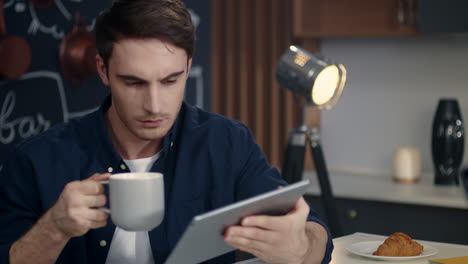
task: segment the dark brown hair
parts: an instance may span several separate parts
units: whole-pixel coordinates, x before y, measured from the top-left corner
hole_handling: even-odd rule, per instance
[[[98,53],[103,59],[107,68],[108,61],[112,54],[113,44],[119,40],[125,38],[136,38],[140,39],[151,38],[158,38],[169,42],[185,50],[189,58],[193,56],[195,45],[195,29],[188,11],[184,3],[180,0],[115,0],[111,7],[101,13],[97,19],[95,27],[96,43]]]

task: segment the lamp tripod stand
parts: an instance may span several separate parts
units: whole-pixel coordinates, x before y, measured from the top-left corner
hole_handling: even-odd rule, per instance
[[[306,144],[309,144],[312,154],[312,158],[316,169],[321,191],[321,197],[328,223],[333,237],[342,236],[343,234],[339,221],[335,200],[332,192],[327,169],[323,153],[320,142],[320,133],[318,127],[308,127],[306,123],[306,115],[307,105],[303,103],[302,106],[302,123],[300,127],[292,129],[289,136],[289,140],[285,154],[282,173],[285,180],[289,183],[293,183],[302,180],[306,147]]]

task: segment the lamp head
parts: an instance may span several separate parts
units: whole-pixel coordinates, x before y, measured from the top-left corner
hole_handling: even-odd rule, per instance
[[[343,90],[346,80],[346,68],[341,64],[332,63],[326,59],[309,52],[296,46],[290,46],[288,50],[283,54],[277,67],[276,76],[280,85],[291,90],[297,95],[304,97],[307,104],[316,106],[320,108],[331,109],[337,102]]]

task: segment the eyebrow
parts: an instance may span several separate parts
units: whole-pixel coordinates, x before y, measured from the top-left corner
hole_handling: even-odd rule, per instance
[[[132,75],[121,74],[117,74],[116,76],[121,79],[128,80],[132,80],[136,81],[147,82],[146,80],[136,76]],[[168,75],[162,78],[162,80],[165,80],[176,77],[184,73],[185,71],[184,69],[183,71],[175,72]]]
[[[184,70],[181,71],[172,73],[161,79],[164,80],[165,80],[176,77],[184,73],[186,71]]]

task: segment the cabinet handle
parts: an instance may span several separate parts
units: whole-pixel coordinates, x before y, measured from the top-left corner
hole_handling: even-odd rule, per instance
[[[357,218],[358,214],[358,212],[354,209],[348,209],[346,212],[346,218],[349,220],[353,220]]]
[[[397,17],[398,22],[400,26],[415,26],[417,23],[417,0],[398,0]]]
[[[398,24],[401,25],[405,25],[406,21],[406,4],[405,0],[398,0],[397,16]]]

